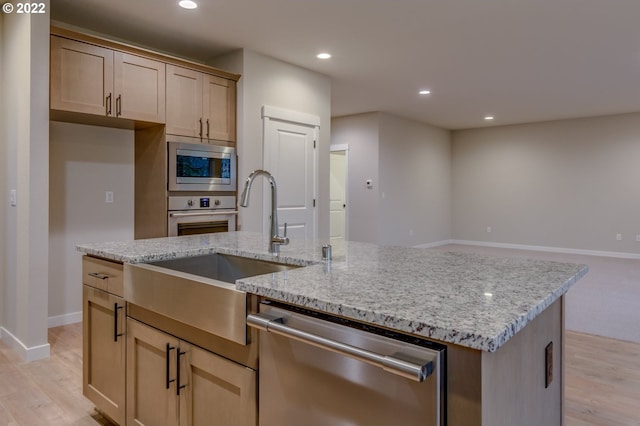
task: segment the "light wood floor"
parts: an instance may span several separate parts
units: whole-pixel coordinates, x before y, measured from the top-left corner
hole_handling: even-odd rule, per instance
[[[640,344],[568,331],[566,335],[566,353],[565,364],[566,372],[565,401],[565,414],[566,426],[600,425],[605,426],[640,426]]]
[[[21,362],[15,353],[0,341],[0,425],[45,425],[49,426],[58,425],[109,425],[108,421],[95,412],[92,404],[82,396],[82,332],[81,323],[49,329],[51,358],[29,363]],[[640,425],[640,344],[626,342],[574,332],[567,332],[566,347],[566,426],[636,426]]]
[[[49,342],[51,346],[51,355],[49,359],[25,363],[4,342],[0,341],[0,425],[21,426],[31,425],[62,426],[72,425],[83,426],[109,425],[108,421],[94,411],[94,407],[82,394],[82,323],[77,323],[49,329]]]

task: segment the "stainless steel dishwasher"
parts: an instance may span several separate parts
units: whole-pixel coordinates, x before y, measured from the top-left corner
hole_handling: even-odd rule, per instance
[[[404,425],[441,426],[446,424],[446,399],[445,378],[446,346],[316,312],[272,302],[263,302],[260,306],[260,313],[248,315],[248,325],[260,329],[259,344],[259,422],[260,426],[283,425],[368,425]]]

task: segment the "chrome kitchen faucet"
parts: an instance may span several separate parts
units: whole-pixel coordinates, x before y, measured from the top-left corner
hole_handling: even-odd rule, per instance
[[[239,206],[244,207],[248,207],[249,203],[249,196],[253,180],[260,175],[264,176],[269,182],[271,186],[271,203],[272,209],[271,214],[270,237],[270,243],[269,250],[273,255],[278,255],[280,250],[280,245],[286,245],[290,242],[287,236],[287,222],[284,223],[284,236],[278,236],[277,202],[277,188],[275,179],[267,170],[255,170],[246,178],[244,189],[242,193]]]

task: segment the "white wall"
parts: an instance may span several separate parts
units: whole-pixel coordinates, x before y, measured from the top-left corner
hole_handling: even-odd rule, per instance
[[[80,288],[81,272],[81,255],[74,247],[79,243],[102,241],[120,241],[133,240],[134,230],[134,131],[127,130],[58,122],[50,122],[50,183],[49,250],[50,254],[49,277],[49,314],[51,327],[81,319],[82,293]],[[105,191],[113,191],[114,203],[105,203]]]
[[[377,112],[336,118],[332,122],[332,145],[349,145],[348,168],[348,205],[349,235],[347,239],[389,245],[402,245],[409,246],[433,244],[449,240],[451,227],[451,151],[449,131],[386,113]],[[373,188],[368,188],[365,182],[369,179],[373,181]]]
[[[450,131],[393,115],[380,113],[379,164],[380,217],[379,240],[381,244],[403,245],[410,246],[439,243],[451,239],[451,138]]]
[[[621,115],[459,131],[453,132],[453,239],[627,253],[640,253],[640,243],[635,241],[636,234],[640,234],[640,114]],[[616,233],[622,233],[623,241],[616,241]],[[491,234],[485,231],[489,225],[492,229]]]
[[[378,231],[380,218],[379,183],[379,113],[368,113],[337,118],[332,119],[332,126],[331,145],[348,145],[349,152],[348,159],[348,180],[347,184],[348,204],[347,209],[349,229],[348,240],[375,243],[379,241]],[[372,189],[367,188],[365,183],[369,178],[375,183]]]
[[[47,337],[48,263],[48,150],[49,36],[49,14],[22,15],[12,14],[3,16],[2,31],[3,57],[1,73],[4,100],[2,136],[0,141],[3,145],[3,197],[0,207],[3,211],[3,225],[2,241],[5,257],[2,273],[2,290],[4,294],[2,310],[2,337],[27,360],[49,356]],[[17,207],[8,206],[6,195],[9,189],[17,189]],[[45,7],[49,10],[49,2],[45,0]]]
[[[239,161],[238,170],[240,187],[251,171],[263,167],[263,121],[261,117],[262,106],[268,105],[315,115],[320,117],[320,132],[318,144],[319,188],[317,211],[318,211],[319,237],[329,237],[329,152],[331,125],[330,110],[331,85],[329,77],[244,49],[214,60],[213,65],[242,75],[238,87],[238,149]],[[253,186],[250,207],[240,209],[239,222],[243,230],[254,231],[262,231],[262,185]]]

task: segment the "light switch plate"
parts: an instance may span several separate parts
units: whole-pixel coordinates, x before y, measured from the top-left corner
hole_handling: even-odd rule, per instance
[[[10,205],[12,206],[16,206],[17,204],[17,192],[15,189],[11,189],[10,192]]]

